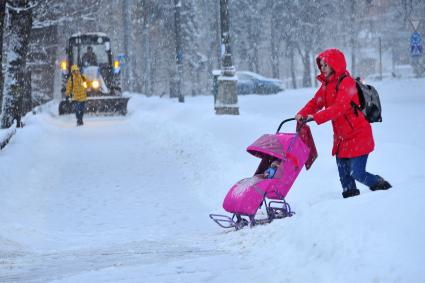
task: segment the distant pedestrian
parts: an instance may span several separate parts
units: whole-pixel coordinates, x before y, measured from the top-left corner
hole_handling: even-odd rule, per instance
[[[336,155],[336,161],[338,168],[340,180],[343,190],[342,196],[345,198],[355,196],[360,194],[355,181],[357,181],[369,187],[371,191],[380,190],[387,190],[392,186],[380,176],[372,174],[366,171],[366,167],[368,156],[374,149],[374,141],[371,126],[362,113],[355,110],[350,102],[360,105],[355,81],[351,78],[349,73],[346,69],[346,63],[344,55],[339,49],[327,49],[317,56],[316,61],[321,73],[317,78],[322,84],[312,99],[296,114],[295,118],[299,121],[306,119],[312,119],[319,125],[328,121],[332,121],[334,136],[332,155]]]
[[[75,102],[74,107],[75,105],[75,110],[77,122],[77,126],[83,125],[83,118],[85,106],[85,102],[87,99],[87,93],[85,85],[84,86],[86,79],[81,74],[77,65],[73,65],[71,68],[71,75],[67,81],[66,92],[66,100],[69,101],[70,96]]]

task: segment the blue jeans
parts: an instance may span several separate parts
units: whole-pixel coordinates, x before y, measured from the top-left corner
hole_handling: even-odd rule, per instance
[[[77,123],[81,123],[83,122],[83,118],[85,106],[85,102],[81,102],[77,101],[75,104],[75,111],[76,115]]]
[[[371,174],[365,170],[368,156],[368,154],[353,158],[336,158],[339,173],[340,181],[344,191],[356,189],[356,185],[355,180],[369,187],[375,185],[380,181],[379,176]]]

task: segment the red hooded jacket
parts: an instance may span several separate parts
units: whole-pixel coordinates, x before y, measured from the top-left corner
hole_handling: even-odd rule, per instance
[[[334,73],[327,79],[322,72],[317,78],[322,84],[312,99],[297,113],[306,118],[310,113],[317,124],[321,124],[331,120],[334,134],[334,139],[332,155],[337,155],[338,158],[352,158],[367,154],[373,151],[374,147],[374,141],[371,126],[364,116],[360,112],[356,115],[351,105],[351,100],[359,105],[359,100],[355,81],[351,78],[349,73],[346,69],[346,63],[344,55],[339,49],[327,49],[315,58],[320,70],[320,61],[322,60],[333,69]],[[338,93],[336,93],[336,87],[338,80],[344,73],[347,77],[340,82]]]

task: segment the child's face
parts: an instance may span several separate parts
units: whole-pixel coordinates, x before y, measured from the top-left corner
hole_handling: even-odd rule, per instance
[[[273,161],[271,165],[271,167],[278,167],[279,166],[279,162],[277,161]]]

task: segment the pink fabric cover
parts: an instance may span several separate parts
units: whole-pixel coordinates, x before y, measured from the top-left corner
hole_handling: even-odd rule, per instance
[[[247,148],[247,151],[254,155],[263,159],[272,156],[282,160],[273,179],[264,179],[262,174],[257,174],[252,177],[243,179],[235,184],[229,191],[226,196],[223,203],[223,208],[230,213],[236,213],[246,215],[255,215],[259,207],[263,200],[264,195],[270,199],[283,199],[287,194],[308,158],[310,150],[296,134],[280,133],[273,135],[264,135]],[[287,151],[291,145],[290,152]]]
[[[302,141],[310,148],[310,152],[307,160],[305,164],[306,169],[309,170],[314,162],[317,158],[318,154],[311,131],[309,126],[305,124],[299,131],[299,135]],[[300,125],[299,121],[297,122],[297,129]]]

